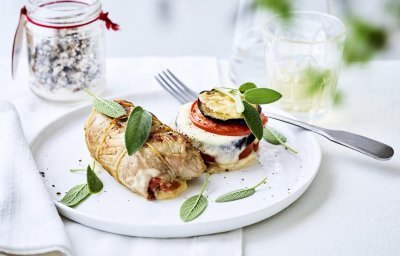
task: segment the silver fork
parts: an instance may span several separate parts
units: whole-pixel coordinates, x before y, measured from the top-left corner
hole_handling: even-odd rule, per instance
[[[383,143],[366,137],[345,131],[326,129],[286,117],[272,113],[267,113],[268,118],[270,118],[303,128],[303,129],[308,130],[323,136],[331,141],[357,151],[378,160],[389,160],[394,154],[393,148]],[[198,93],[193,91],[174,75],[171,71],[168,69],[157,74],[155,78],[160,85],[162,87],[170,94],[182,103],[193,101],[198,97]]]

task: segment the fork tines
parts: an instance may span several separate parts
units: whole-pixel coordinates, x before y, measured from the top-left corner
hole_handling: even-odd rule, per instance
[[[165,90],[182,103],[184,103],[192,101],[197,98],[197,93],[192,90],[188,87],[175,76],[171,71],[167,69],[156,75],[155,78],[157,81]]]

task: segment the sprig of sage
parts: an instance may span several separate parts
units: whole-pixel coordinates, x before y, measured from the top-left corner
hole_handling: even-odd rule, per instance
[[[74,168],[70,169],[70,172],[74,173],[79,172],[87,172],[87,167],[85,168]],[[93,171],[95,169],[95,165],[96,161],[94,160],[93,159],[92,167],[91,167]]]
[[[60,202],[67,206],[71,207],[75,207],[76,206],[84,200],[90,195],[90,193],[88,189],[88,185],[86,184],[82,184],[75,186],[67,192],[65,196],[62,198]]]
[[[251,196],[256,193],[256,188],[262,184],[266,183],[267,178],[265,178],[252,187],[243,189],[235,190],[222,195],[218,197],[215,201],[216,202],[221,203],[225,202],[229,202],[246,198]]]
[[[299,152],[286,144],[287,140],[287,139],[282,133],[275,129],[267,126],[267,127],[264,128],[263,133],[263,138],[268,142],[274,145],[282,145],[288,150],[295,154],[296,154]]]
[[[203,193],[206,186],[208,182],[209,176],[207,172],[206,177],[200,193],[187,199],[182,205],[180,209],[180,217],[184,222],[188,222],[193,220],[203,213],[205,209],[207,206],[208,202],[207,198],[203,196]]]
[[[253,83],[251,82],[247,82],[239,86],[239,90],[241,93],[245,93],[248,90],[253,89],[258,87]]]
[[[138,105],[131,111],[126,126],[124,137],[125,137],[125,145],[129,156],[133,154],[142,147],[148,138],[151,130],[152,122],[152,118],[151,114]],[[87,93],[94,98],[93,106],[97,111],[102,113],[108,116],[113,118],[117,118],[126,115],[126,111],[121,105],[114,101],[102,99],[97,96],[93,93],[87,89],[84,89],[86,93]],[[72,169],[71,172],[77,172],[82,170],[76,169]]]
[[[244,119],[247,125],[256,138],[260,141],[263,136],[263,126],[262,121],[258,112],[255,108],[246,101],[243,101],[244,109],[243,113]]]
[[[244,99],[248,102],[254,104],[269,104],[274,102],[278,100],[282,97],[282,94],[274,90],[267,88],[253,88],[245,91],[243,95],[244,95]]]
[[[91,194],[99,193],[103,188],[103,184],[102,182],[97,176],[90,166],[89,164],[87,167],[87,181],[88,189]]]
[[[129,116],[126,126],[125,133],[125,145],[129,156],[133,154],[142,147],[148,138],[150,134],[152,125],[152,117],[150,113],[139,106],[136,106],[132,111]]]
[[[87,178],[86,176],[87,181],[86,184],[82,184],[74,186],[73,188],[69,190],[66,194],[60,201],[62,203],[67,206],[71,207],[75,207],[76,206],[82,202],[92,194],[99,193],[103,188],[103,184],[102,182],[97,176],[89,164],[86,169],[87,173]]]
[[[87,168],[73,168],[75,169],[70,169],[70,172],[74,173],[77,172],[86,172],[87,170]]]
[[[93,93],[87,89],[84,89],[86,93],[87,93],[94,98],[93,105],[93,106],[97,111],[102,113],[112,118],[117,118],[127,114],[125,110],[121,105],[116,102],[112,100],[108,100],[100,98]]]
[[[257,139],[261,141],[263,134],[263,126],[261,118],[259,114],[255,108],[250,104],[269,104],[278,100],[283,96],[278,92],[268,88],[258,88],[253,82],[247,82],[241,85],[240,85],[238,89],[233,88],[219,87],[214,88],[214,90],[218,91],[230,97],[235,101],[236,107],[236,111],[243,114],[246,124]]]

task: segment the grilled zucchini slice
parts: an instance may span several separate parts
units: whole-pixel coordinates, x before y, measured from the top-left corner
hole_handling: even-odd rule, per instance
[[[198,101],[198,107],[202,114],[206,117],[213,120],[218,122],[231,123],[245,123],[244,118],[242,113],[238,113],[236,109],[235,101],[230,97],[220,92],[215,90],[209,91],[204,91],[199,94]],[[261,110],[261,106],[253,104],[252,105],[260,114]]]

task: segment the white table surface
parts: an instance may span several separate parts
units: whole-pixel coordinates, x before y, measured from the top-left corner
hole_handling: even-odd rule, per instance
[[[323,126],[351,131],[386,142],[394,147],[395,155],[390,161],[380,162],[330,142],[323,138],[319,138],[323,153],[323,157],[320,170],[311,186],[299,200],[280,213],[266,220],[243,229],[243,250],[245,255],[400,255],[400,158],[398,154],[400,147],[400,61],[377,61],[365,66],[356,66],[342,71],[339,86],[345,95],[344,103],[335,109],[324,119],[317,123]],[[32,123],[40,123],[44,125],[70,108],[64,104],[55,104],[41,101],[31,94],[27,86],[23,68],[20,70],[21,76],[15,81],[10,80],[9,60],[0,60],[0,98],[10,100],[15,103],[21,116],[28,141],[38,131],[30,129]],[[110,59],[108,63],[108,72],[124,72],[128,63],[135,63],[134,59]],[[129,84],[114,84],[109,80],[106,95],[122,94],[133,91]],[[46,110],[42,115],[30,116],[30,111],[39,107]],[[226,79],[227,69],[226,62],[222,61],[220,72]],[[180,61],[190,61],[190,57]],[[141,59],[142,64],[147,59]]]

